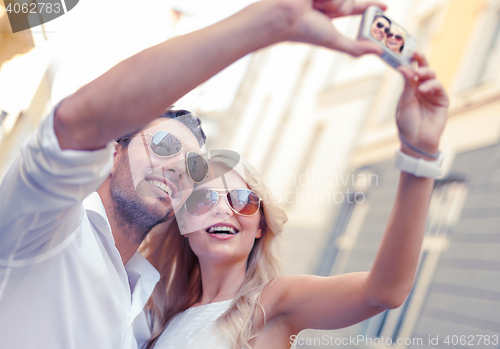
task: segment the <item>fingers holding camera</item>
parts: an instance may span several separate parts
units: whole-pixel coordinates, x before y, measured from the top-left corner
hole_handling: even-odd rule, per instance
[[[428,67],[421,67],[416,70],[416,72],[418,91],[423,94],[433,94],[428,97],[439,98],[443,98],[447,99],[446,93],[442,84],[439,80],[436,79],[436,75],[434,71]],[[447,105],[449,103],[446,101],[442,101],[442,103]],[[440,102],[439,100],[435,102]]]
[[[411,80],[416,81],[419,79],[419,74],[424,78],[429,75],[432,70],[428,66],[428,62],[425,56],[419,52],[415,52],[412,58],[411,57],[412,62],[416,62],[418,67],[417,69],[413,69],[409,66],[404,66],[402,65],[397,68],[401,72],[405,79],[405,82],[411,82]]]
[[[373,5],[379,7],[384,11],[388,8],[385,4],[378,2],[371,1],[369,2],[360,2],[353,0],[317,0],[313,2],[313,8],[322,12],[329,17],[333,18],[351,15],[358,15],[363,13],[368,7]]]
[[[398,68],[405,80],[405,86],[398,105],[397,118],[398,129],[405,139],[414,146],[428,153],[433,153],[437,152],[440,138],[444,129],[446,123],[449,100],[445,90],[441,82],[437,80],[435,72],[428,66],[428,62],[422,54],[418,53],[414,55],[414,60],[419,64],[418,68],[414,70],[409,67],[402,66]],[[405,148],[403,144],[402,149]]]
[[[418,90],[422,93],[431,93],[442,92],[442,94],[444,94],[444,90],[442,85],[439,81],[435,79],[431,79],[423,82],[418,86]]]
[[[429,65],[427,60],[425,56],[420,52],[415,52],[411,60],[417,62],[419,67],[426,67]]]
[[[365,54],[373,54],[382,55],[382,49],[377,45],[367,40],[353,40],[344,36],[339,34],[339,35],[335,40],[331,40],[330,44],[327,47],[343,52],[347,53],[355,57],[361,56]]]
[[[351,15],[358,15],[363,14],[366,9],[370,6],[376,6],[380,8],[381,10],[386,11],[387,9],[387,5],[379,2],[373,1],[364,1],[362,2],[355,2],[354,6],[352,10]]]
[[[322,0],[324,1],[313,1],[313,8],[322,12],[326,15],[331,18],[337,17],[344,16],[351,14],[355,4],[355,0],[334,0],[328,1]]]
[[[448,107],[449,102],[448,97],[444,88],[441,82],[437,80],[435,72],[427,66],[417,68],[415,82],[419,93],[426,96],[425,100],[438,106],[444,107]]]
[[[421,98],[420,102],[431,102],[437,106],[448,107],[449,101],[443,86],[436,78],[435,72],[428,66],[428,62],[424,55],[418,52],[413,55],[413,61],[417,62],[418,67],[414,70],[406,66],[401,66],[398,68],[405,80],[405,87],[399,103],[403,105],[412,102],[416,102],[419,97]]]
[[[419,67],[416,71],[415,70],[417,78],[419,79],[417,80],[422,82],[430,79],[434,79],[436,78],[436,74],[435,73],[432,69],[427,66],[423,66],[425,67]]]
[[[349,54],[356,57],[366,54],[372,53],[380,55],[383,51],[377,45],[366,40],[353,40],[346,37],[336,30],[330,19],[346,16],[360,14],[364,12],[368,6],[373,5],[386,9],[385,5],[378,2],[358,2],[354,0],[327,0],[305,1],[302,2],[289,0],[290,4],[297,6],[295,11],[296,16],[292,31],[289,40],[309,43],[322,46]]]
[[[419,85],[418,89],[421,94],[422,98],[426,100],[424,101],[430,105],[435,106],[439,108],[448,108],[449,104],[449,99],[445,90],[441,82],[435,79],[431,79],[426,81]]]

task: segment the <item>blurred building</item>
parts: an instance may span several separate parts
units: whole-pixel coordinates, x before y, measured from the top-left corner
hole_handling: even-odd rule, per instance
[[[20,145],[38,124],[40,117],[44,114],[46,105],[50,95],[51,81],[48,71],[48,62],[46,51],[42,48],[38,49],[37,44],[45,37],[43,25],[35,37],[30,30],[19,32],[13,35],[5,9],[0,3],[0,179],[4,175],[8,164],[10,165],[19,152]]]
[[[253,54],[248,70],[231,107],[227,112],[207,117],[216,122],[219,128],[218,147],[237,150],[259,169],[277,194],[275,198],[284,204],[290,217],[284,235],[287,244],[284,249],[285,271],[289,273],[315,273],[324,276],[369,269],[373,262],[395,198],[399,173],[393,166],[392,158],[399,145],[394,116],[402,82],[400,75],[370,56],[358,59],[299,44],[282,44]],[[449,119],[440,147],[445,156],[445,176],[437,181],[431,202],[424,243],[414,287],[406,302],[399,308],[386,312],[355,326],[335,331],[303,331],[301,348],[354,347],[334,340],[361,335],[365,340],[354,346],[362,348],[390,347],[379,343],[382,338],[407,340],[400,347],[499,347],[500,319],[500,0],[415,0],[389,3],[389,16],[417,35],[420,50],[424,52],[452,98]],[[359,22],[355,19],[337,21],[337,26],[346,33],[355,33]]]
[[[373,339],[390,338],[395,343],[399,337],[408,342],[399,347],[498,347],[500,330],[500,76],[500,1],[435,1],[427,6],[423,1],[414,1],[409,26],[417,35],[430,63],[451,96],[449,120],[440,146],[446,157],[446,175],[436,182],[431,202],[424,243],[413,290],[400,308],[385,312],[361,324],[336,333],[340,337],[360,334]],[[396,130],[383,111],[386,99],[379,97],[368,118],[353,156],[352,164],[356,171],[368,171],[377,175],[379,183],[366,189],[366,201],[359,205],[344,205],[330,234],[318,271],[324,275],[368,269],[373,260],[396,193],[394,184],[398,177],[391,160],[394,150],[398,144]],[[391,93],[384,86],[378,96]],[[359,347],[371,347],[365,343]]]
[[[54,20],[33,28],[16,33],[12,32],[5,9],[0,2],[0,180],[19,154],[21,146],[38,125],[40,120],[62,99],[97,77],[122,60],[146,48],[160,43],[173,35],[180,12],[172,11],[172,1],[158,0],[150,0],[138,7],[134,0],[110,0],[104,3],[98,0],[87,0],[79,3],[75,9]]]

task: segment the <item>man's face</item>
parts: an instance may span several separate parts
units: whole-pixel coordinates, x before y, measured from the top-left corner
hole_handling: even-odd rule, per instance
[[[156,225],[174,217],[174,212],[180,208],[192,192],[194,183],[186,172],[186,166],[185,161],[187,152],[192,151],[200,153],[198,141],[191,131],[183,124],[173,119],[158,118],[133,137],[128,146],[124,148],[118,147],[111,179],[111,194],[121,215],[130,224],[136,225],[140,224],[149,230]],[[174,136],[181,142],[183,147],[178,154],[168,157],[161,157],[153,153],[150,146],[152,135],[158,131],[166,131]]]
[[[371,34],[376,40],[381,41],[385,39],[386,35],[386,30],[389,30],[390,26],[389,22],[384,18],[382,17],[377,17],[373,22],[372,27],[370,32]]]

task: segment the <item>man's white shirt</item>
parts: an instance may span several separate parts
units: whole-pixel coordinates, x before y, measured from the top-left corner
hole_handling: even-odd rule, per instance
[[[136,348],[141,346],[150,335],[143,309],[159,278],[159,273],[138,251],[124,267],[114,241],[104,207],[96,190],[108,176],[112,165],[114,147],[111,143],[104,149],[92,151],[61,150],[53,126],[54,111],[41,124],[22,149],[21,154],[9,171],[0,186],[0,348],[5,349],[71,349],[76,348],[93,349]]]

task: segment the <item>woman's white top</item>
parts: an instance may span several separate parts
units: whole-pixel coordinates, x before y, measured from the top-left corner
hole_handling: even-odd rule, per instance
[[[228,338],[216,324],[216,320],[228,309],[233,300],[226,300],[190,308],[175,317],[161,335],[154,348],[157,349],[231,349],[230,341]],[[295,349],[295,344],[290,348]]]

